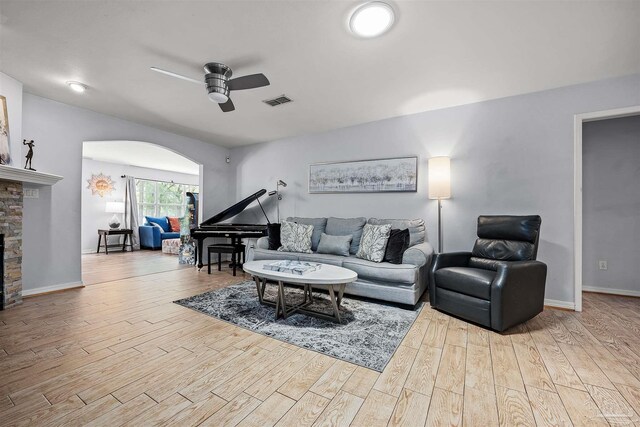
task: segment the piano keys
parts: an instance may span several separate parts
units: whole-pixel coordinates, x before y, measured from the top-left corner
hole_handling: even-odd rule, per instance
[[[260,203],[259,198],[267,193],[265,189],[261,189],[255,193],[208,219],[204,221],[198,227],[191,229],[191,237],[195,239],[197,243],[197,266],[200,270],[203,265],[203,241],[207,238],[213,237],[229,239],[231,244],[238,244],[242,238],[258,238],[267,235],[267,226],[270,222]],[[247,224],[224,223],[223,221],[230,219],[240,213],[250,205],[253,201],[257,201],[266,219],[267,224]]]

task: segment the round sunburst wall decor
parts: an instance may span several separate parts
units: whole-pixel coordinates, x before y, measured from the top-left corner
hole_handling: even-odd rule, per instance
[[[92,196],[98,194],[101,198],[106,194],[110,194],[115,188],[115,183],[112,181],[110,176],[107,176],[102,173],[98,174],[92,174],[91,178],[87,180],[88,184],[87,189],[90,189],[92,192]]]

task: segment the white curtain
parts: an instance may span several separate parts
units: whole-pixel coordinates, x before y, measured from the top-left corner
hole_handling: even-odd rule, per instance
[[[136,193],[136,185],[135,178],[126,176],[125,203],[125,224],[126,228],[132,229],[133,233],[132,239],[133,249],[136,250],[140,249],[138,213],[138,207]]]

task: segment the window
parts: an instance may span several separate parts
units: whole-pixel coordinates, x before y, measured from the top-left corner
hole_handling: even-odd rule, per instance
[[[138,204],[139,214],[141,223],[144,222],[144,216],[148,216],[159,217],[163,216],[180,217],[184,216],[187,201],[186,196],[186,192],[199,192],[199,186],[195,185],[178,184],[173,182],[155,181],[140,179],[136,179],[136,193]]]

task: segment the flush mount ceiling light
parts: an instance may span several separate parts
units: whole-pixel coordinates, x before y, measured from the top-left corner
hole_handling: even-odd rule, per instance
[[[66,84],[74,91],[80,93],[84,93],[87,88],[87,86],[79,82],[73,81],[67,81]]]
[[[350,18],[349,23],[350,30],[355,34],[361,37],[368,38],[379,36],[389,30],[394,22],[394,12],[391,6],[386,3],[377,1],[374,1],[363,4],[354,10]]]

